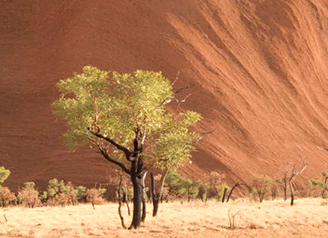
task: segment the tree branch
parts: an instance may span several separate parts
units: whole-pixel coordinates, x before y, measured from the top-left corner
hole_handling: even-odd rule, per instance
[[[202,138],[208,134],[210,134],[214,132],[216,130],[211,130],[213,131],[208,131],[202,132],[200,137],[193,141],[192,142],[191,144],[195,144],[199,142]]]
[[[98,147],[100,152],[104,157],[104,158],[110,162],[115,164],[119,166],[123,171],[130,175],[130,173],[129,169],[127,169],[125,165],[122,163],[110,157],[107,152],[103,149],[99,147]]]
[[[105,140],[114,146],[118,149],[124,152],[125,155],[127,160],[130,161],[130,157],[132,153],[131,153],[129,149],[128,149],[124,146],[121,145],[117,143],[113,140],[110,138],[103,135],[97,131],[93,131],[89,128],[88,127],[88,131],[97,137]]]

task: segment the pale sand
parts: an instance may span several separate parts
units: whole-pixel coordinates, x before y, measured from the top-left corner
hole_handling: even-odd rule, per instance
[[[328,237],[328,206],[321,205],[322,199],[299,199],[293,207],[281,200],[273,201],[266,201],[262,204],[248,201],[240,201],[227,204],[211,201],[204,205],[198,201],[180,204],[179,202],[165,204],[161,204],[158,217],[154,218],[150,217],[151,205],[148,205],[148,217],[140,229],[136,231],[128,231],[121,228],[117,210],[117,204],[112,203],[96,206],[95,211],[89,204],[76,206],[58,207],[45,207],[32,209],[17,207],[13,207],[0,210],[0,237],[127,237],[247,237]],[[236,229],[226,229],[229,225],[228,216],[229,208],[231,213],[239,212],[235,219]],[[129,223],[131,218],[125,214],[125,218]],[[9,219],[6,223],[3,214]]]

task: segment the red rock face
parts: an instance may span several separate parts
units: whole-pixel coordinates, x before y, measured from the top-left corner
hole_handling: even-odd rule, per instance
[[[192,109],[203,114],[204,119],[196,128],[203,131],[216,129],[199,144],[199,151],[194,154],[194,163],[182,170],[187,176],[200,177],[205,171],[216,170],[225,172],[231,181],[250,181],[253,174],[267,174],[277,177],[289,163],[300,163],[300,155],[308,161],[309,167],[299,181],[319,177],[322,170],[328,170],[328,106],[328,49],[328,2],[320,0],[258,0],[250,1],[228,0],[186,0],[182,1],[132,0],[85,0],[55,1],[51,0],[17,1],[6,0],[0,2],[0,124],[0,163],[13,171],[6,184],[15,189],[23,182],[34,180],[41,187],[51,178],[70,180],[77,184],[91,185],[98,181],[104,181],[111,165],[85,147],[72,154],[63,146],[61,135],[65,130],[64,123],[56,120],[51,111],[51,104],[58,95],[54,84],[60,79],[67,78],[74,72],[79,72],[84,65],[92,65],[108,70],[127,72],[139,69],[163,71],[166,76],[173,79],[180,70],[178,86],[190,85],[191,96],[181,107],[185,109]]]

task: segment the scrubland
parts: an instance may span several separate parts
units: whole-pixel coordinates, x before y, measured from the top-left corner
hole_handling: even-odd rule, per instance
[[[328,206],[322,199],[314,198],[296,199],[296,205],[292,206],[282,200],[272,201],[265,201],[261,203],[244,200],[234,201],[224,204],[214,201],[210,201],[205,205],[199,201],[193,201],[189,203],[174,202],[161,204],[158,216],[154,218],[151,217],[151,204],[148,205],[148,216],[145,223],[138,230],[132,231],[122,229],[117,211],[117,204],[111,203],[99,205],[94,210],[90,204],[61,207],[41,207],[32,209],[20,207],[1,208],[0,213],[0,237],[119,237],[226,237],[328,237]],[[228,214],[233,215],[237,214],[234,219],[235,225],[234,229],[229,228],[229,218]],[[126,206],[123,210],[126,224],[130,222],[130,218],[126,212]]]

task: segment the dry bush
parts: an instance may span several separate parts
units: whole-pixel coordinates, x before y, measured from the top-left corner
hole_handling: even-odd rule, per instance
[[[12,193],[8,187],[0,187],[0,205],[1,207],[5,207],[9,205],[10,203],[15,201],[16,199],[16,197],[14,193]]]
[[[35,188],[35,183],[33,182],[28,182],[24,183],[24,188],[19,191],[19,196],[21,200],[23,205],[30,208],[33,208],[39,205],[41,202],[39,198],[39,193]]]
[[[87,192],[86,198],[89,203],[90,201],[94,209],[95,208],[94,205],[96,205],[103,204],[105,201],[103,197],[102,196],[105,191],[100,189],[92,188],[93,189],[88,189]]]
[[[70,198],[67,194],[63,193],[60,193],[57,198],[57,203],[63,207],[69,204],[70,204]]]
[[[65,204],[66,206],[66,204],[70,205],[74,205],[77,204],[78,200],[78,191],[71,182],[68,182],[66,186],[67,188],[65,195],[67,200]]]

